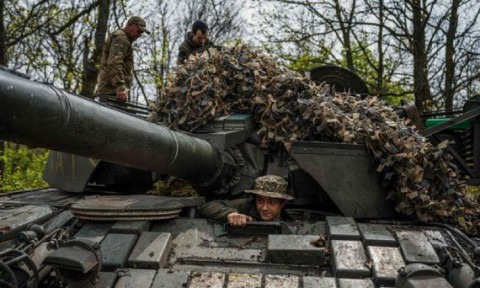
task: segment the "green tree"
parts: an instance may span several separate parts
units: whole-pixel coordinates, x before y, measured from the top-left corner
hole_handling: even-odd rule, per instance
[[[29,189],[41,187],[46,187],[47,183],[42,180],[42,175],[48,154],[48,150],[44,149],[30,149],[25,146],[6,142],[4,149],[4,153],[1,157],[1,161],[3,161],[4,165],[3,177],[0,180],[0,192],[4,192]]]
[[[477,91],[480,75],[478,71],[480,38],[480,33],[477,28],[480,20],[480,2],[472,0],[408,0],[404,1],[386,0],[369,1],[363,0],[348,1],[328,0],[322,1],[256,0],[260,13],[258,34],[263,37],[260,41],[268,43],[271,52],[287,62],[294,58],[304,59],[308,56],[323,55],[320,50],[327,48],[329,63],[343,66],[352,70],[363,78],[367,78],[367,84],[375,94],[392,96],[415,95],[415,102],[419,110],[450,110],[463,106],[464,101]],[[359,64],[370,66],[365,77]],[[354,58],[365,56],[361,62]]]
[[[379,66],[371,50],[363,48],[364,46],[356,45],[351,47],[352,63],[356,68],[356,74],[365,81],[372,95],[377,95],[384,98],[388,102],[393,105],[399,105],[401,100],[406,101],[413,101],[414,98],[412,93],[405,84],[407,79],[394,79],[392,74],[384,74],[384,77],[381,79],[383,90],[389,92],[377,91],[375,84],[378,80],[375,68]],[[289,55],[290,64],[288,65],[290,69],[301,72],[308,71],[316,67],[328,64],[333,64],[344,67],[348,66],[348,59],[346,58],[337,59],[336,63],[330,63],[328,55],[331,53],[327,50],[332,49],[328,47],[322,50],[323,51],[321,55],[315,55],[303,54],[296,57],[295,59],[295,55]],[[385,71],[391,71],[394,64],[389,61],[384,61]]]

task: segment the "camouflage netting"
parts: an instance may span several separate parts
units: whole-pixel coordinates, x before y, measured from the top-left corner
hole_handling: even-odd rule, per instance
[[[167,86],[157,101],[152,121],[160,121],[172,129],[192,131],[216,117],[237,113],[251,113],[259,128],[258,133],[264,148],[281,143],[287,144],[291,140],[312,140],[358,144],[366,144],[378,164],[377,171],[381,173],[384,187],[388,190],[387,198],[394,201],[398,212],[417,217],[420,221],[439,221],[456,225],[471,234],[476,234],[480,225],[478,204],[464,194],[465,186],[459,179],[458,169],[451,161],[451,157],[444,149],[447,145],[444,141],[435,147],[416,131],[408,120],[399,119],[392,108],[373,96],[362,100],[356,97],[342,93],[330,96],[328,87],[322,87],[280,66],[269,56],[244,46],[239,46],[218,51],[212,50],[197,57],[192,57],[172,75]]]
[[[163,196],[184,197],[199,196],[198,194],[192,186],[179,179],[172,176],[167,178],[166,180],[158,181],[153,185],[153,189],[147,192],[147,194],[151,194]]]

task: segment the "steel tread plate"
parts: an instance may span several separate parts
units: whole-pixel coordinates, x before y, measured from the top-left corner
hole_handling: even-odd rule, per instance
[[[169,197],[150,195],[135,195],[126,195],[108,196],[102,195],[88,196],[72,205],[71,209],[75,211],[153,211],[160,211],[184,208],[185,207],[199,206],[205,202],[205,197]]]

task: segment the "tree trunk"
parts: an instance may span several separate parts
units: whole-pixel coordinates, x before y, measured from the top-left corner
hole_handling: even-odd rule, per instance
[[[4,1],[0,1],[0,65],[7,66],[6,47],[6,37],[5,32],[6,34],[4,23],[4,8],[5,4]],[[0,139],[0,182],[1,183],[3,183],[5,173],[4,172],[5,168],[5,164],[3,160],[3,157],[5,150],[4,140]],[[2,189],[4,188],[0,185],[0,191],[4,190]]]
[[[0,1],[0,65],[6,66],[7,64],[7,58],[6,54],[7,50],[6,45],[6,34],[4,22],[4,8],[5,4],[4,1]]]
[[[89,60],[84,61],[84,76],[82,88],[80,94],[87,97],[93,98],[99,70],[98,66],[100,65],[101,57],[105,40],[107,33],[108,28],[109,12],[110,0],[100,0],[98,8],[99,10],[97,24],[97,28],[95,32],[95,37],[94,41],[95,45],[95,48],[90,59],[88,59],[89,51],[88,46],[88,42],[87,38],[85,42],[85,46],[84,57]]]
[[[449,27],[446,36],[445,74],[445,109],[448,113],[453,110],[453,101],[455,90],[454,86],[455,68],[454,57],[455,53],[455,49],[454,44],[456,36],[458,23],[458,11],[460,4],[461,0],[452,0],[451,12],[449,22]]]
[[[432,98],[428,81],[428,64],[425,40],[425,32],[426,24],[424,19],[423,4],[422,0],[414,0],[411,2],[413,13],[413,17],[412,21],[413,27],[413,39],[412,39],[414,63],[414,83],[415,105],[420,113],[431,110]]]
[[[353,58],[352,46],[350,37],[352,28],[352,19],[354,13],[354,8],[356,4],[356,1],[353,1],[349,19],[343,20],[342,9],[338,0],[335,0],[335,4],[336,16],[339,22],[343,40],[343,49],[345,54],[345,58],[347,63],[347,66],[350,70],[355,71],[355,68]]]
[[[380,25],[379,25],[377,46],[378,54],[378,67],[377,72],[376,89],[376,93],[380,95],[384,92],[383,82],[384,76],[384,60],[383,41],[384,17],[384,2],[383,0],[379,0],[379,5],[378,9],[379,9],[378,13],[379,13],[378,17]]]

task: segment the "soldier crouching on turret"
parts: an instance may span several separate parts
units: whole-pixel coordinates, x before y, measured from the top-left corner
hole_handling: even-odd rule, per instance
[[[283,209],[288,200],[289,202],[295,198],[287,194],[287,190],[288,182],[279,176],[269,175],[258,177],[255,181],[255,186],[254,190],[246,190],[244,192],[256,194],[256,198],[244,198],[232,200],[217,200],[208,202],[199,207],[199,213],[204,217],[208,219],[227,222],[233,226],[245,226],[247,222],[255,220],[268,221],[291,221],[294,219]]]

